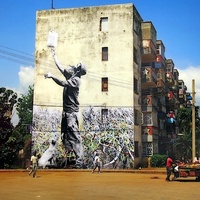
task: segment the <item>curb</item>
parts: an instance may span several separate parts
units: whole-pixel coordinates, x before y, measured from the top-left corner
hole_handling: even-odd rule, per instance
[[[162,168],[158,169],[152,168],[154,169],[149,168],[147,169],[142,169],[138,170],[132,169],[123,169],[125,170],[119,169],[104,169],[100,170],[103,172],[110,173],[135,173],[156,174],[166,174],[166,170]],[[92,169],[37,169],[37,171],[44,172],[90,172],[91,174]],[[30,170],[26,169],[0,169],[0,173],[9,172],[27,172]]]

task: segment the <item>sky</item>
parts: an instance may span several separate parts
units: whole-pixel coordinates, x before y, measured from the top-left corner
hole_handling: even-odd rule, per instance
[[[157,39],[162,40],[165,46],[165,57],[174,61],[175,67],[179,72],[179,79],[184,80],[189,92],[192,92],[192,79],[195,79],[196,105],[200,105],[200,54],[199,56],[200,39],[199,35],[200,31],[200,14],[199,10],[200,4],[200,0],[126,0],[87,0],[83,1],[53,0],[53,5],[55,9],[73,8],[82,7],[108,5],[116,4],[133,3],[144,21],[151,21],[153,24],[157,32]],[[34,70],[35,34],[36,26],[36,12],[39,10],[46,10],[51,9],[52,4],[52,0],[2,0],[0,8],[0,87],[5,87],[23,94],[27,92],[28,86],[33,84]]]

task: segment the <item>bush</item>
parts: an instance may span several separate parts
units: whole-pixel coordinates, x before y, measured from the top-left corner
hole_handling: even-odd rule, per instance
[[[151,167],[164,167],[166,163],[167,155],[162,155],[156,154],[152,156],[151,159],[150,164],[151,162]]]

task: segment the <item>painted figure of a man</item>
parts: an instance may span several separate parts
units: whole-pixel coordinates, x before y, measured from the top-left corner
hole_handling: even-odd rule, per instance
[[[69,151],[74,151],[74,152],[76,156],[76,162],[75,167],[78,168],[82,168],[83,166],[83,152],[82,139],[79,130],[78,116],[79,108],[79,104],[78,97],[79,93],[80,81],[81,76],[85,75],[86,73],[86,69],[84,65],[80,63],[75,66],[71,66],[70,65],[68,69],[63,68],[59,61],[54,48],[52,48],[51,51],[56,65],[65,78],[67,80],[61,80],[57,78],[50,73],[45,74],[45,78],[51,78],[55,81],[54,82],[63,87],[63,108],[61,126],[61,135],[62,141],[65,147],[66,153],[71,152]]]

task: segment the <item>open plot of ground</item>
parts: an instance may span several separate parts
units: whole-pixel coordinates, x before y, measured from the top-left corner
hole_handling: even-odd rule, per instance
[[[199,192],[200,182],[195,181],[194,178],[181,179],[178,181],[165,182],[165,174],[161,173],[131,173],[109,172],[104,172],[101,174],[96,173],[91,173],[91,171],[59,171],[37,170],[37,178],[32,178],[32,176],[28,176],[28,172],[18,171],[0,171],[0,200],[33,200],[37,199],[46,200],[99,200],[107,200],[112,199],[123,200],[127,200],[131,199],[138,200],[146,199],[151,200],[170,200],[168,199],[182,200],[199,199]]]

